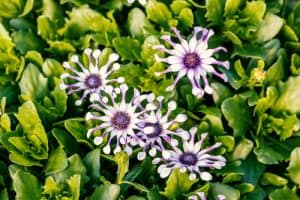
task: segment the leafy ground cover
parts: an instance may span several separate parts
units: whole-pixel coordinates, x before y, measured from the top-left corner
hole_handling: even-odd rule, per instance
[[[135,2],[122,0],[0,0],[0,199],[18,199],[22,200],[51,199],[129,200],[198,199],[255,200],[296,200],[300,199],[300,125],[299,121],[300,105],[300,2],[295,0],[198,0],[152,0]],[[165,128],[171,136],[162,146],[145,149],[146,140],[150,138],[135,130],[124,137],[119,132],[100,125],[106,123],[116,129],[121,129],[131,119],[125,115],[110,121],[103,117],[103,107],[121,101],[125,90],[127,101],[133,98],[132,105],[140,105],[134,108],[142,113],[135,120],[139,122],[150,116],[154,109],[159,110],[161,116],[169,115],[171,123]],[[86,67],[94,65],[101,70],[107,64],[113,71],[103,70],[102,74],[108,75],[116,81],[102,91],[87,90],[86,85],[96,86],[98,79],[92,79],[84,85],[75,85],[72,91],[70,77],[83,69],[77,63],[82,63]],[[188,68],[206,67],[200,79],[190,73],[178,77],[178,83],[173,83],[179,73],[175,60],[184,44],[181,40],[196,41],[207,46],[205,55],[216,60],[199,59],[205,54],[185,54],[183,65]],[[186,150],[181,148],[194,147],[193,151],[205,150],[205,158],[199,154],[195,158],[189,150],[187,156],[176,159],[180,165],[174,168],[170,159]],[[156,126],[149,129],[147,123],[137,129],[150,132],[164,127]],[[196,158],[201,170],[186,167],[194,163]],[[206,66],[212,61],[217,72]],[[159,73],[171,67],[170,73]],[[106,134],[110,134],[112,141],[108,140]],[[100,85],[107,81],[101,78]],[[208,163],[199,164],[201,159]],[[195,78],[199,85],[192,83]],[[111,121],[120,123],[114,126]],[[131,143],[124,142],[129,138]]]

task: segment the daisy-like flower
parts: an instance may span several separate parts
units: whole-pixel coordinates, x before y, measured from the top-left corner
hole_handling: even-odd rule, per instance
[[[183,173],[187,171],[189,174],[189,178],[192,180],[196,179],[197,175],[198,174],[202,180],[206,181],[210,181],[212,179],[212,175],[208,172],[203,170],[206,168],[211,168],[220,169],[224,166],[226,161],[224,157],[219,155],[211,155],[208,153],[214,150],[221,146],[221,143],[217,143],[207,148],[203,148],[203,143],[206,137],[207,137],[207,133],[203,133],[199,142],[195,142],[195,136],[198,128],[194,127],[190,129],[190,139],[186,141],[183,141],[183,151],[177,147],[172,146],[173,150],[166,150],[162,152],[162,158],[155,158],[152,163],[155,164],[162,163],[157,170],[161,178],[166,178],[175,168],[179,168],[179,170]]]
[[[207,76],[208,74],[212,74],[217,76],[222,79],[226,82],[228,81],[227,77],[223,72],[217,71],[213,65],[218,65],[229,69],[229,61],[220,61],[213,58],[213,54],[219,51],[226,51],[225,47],[219,47],[212,49],[208,49],[208,41],[213,34],[214,34],[213,30],[209,30],[201,27],[195,27],[193,35],[189,41],[182,38],[179,31],[175,28],[172,29],[176,35],[180,43],[176,43],[172,41],[170,35],[165,35],[161,37],[164,40],[171,45],[172,49],[168,49],[163,45],[155,45],[154,48],[170,55],[166,58],[162,58],[156,55],[156,60],[159,62],[164,62],[170,65],[167,69],[161,72],[156,72],[156,75],[160,75],[171,72],[177,72],[177,76],[174,81],[172,85],[167,88],[167,91],[172,91],[176,85],[178,81],[186,75],[190,81],[192,86],[192,94],[199,98],[202,97],[205,93],[212,94],[213,90],[210,85]],[[202,36],[198,39],[199,32]]]
[[[164,142],[168,144],[177,146],[178,144],[177,140],[173,139],[172,136],[177,136],[185,140],[189,139],[189,133],[182,131],[173,131],[169,129],[174,123],[178,123],[183,122],[187,119],[187,116],[183,114],[178,114],[174,119],[170,120],[169,118],[171,114],[177,107],[175,100],[168,103],[168,109],[164,116],[161,110],[162,106],[163,97],[158,97],[157,99],[159,104],[158,109],[154,110],[149,113],[145,113],[144,117],[144,121],[139,125],[143,131],[138,132],[136,135],[140,145],[143,149],[137,156],[139,160],[143,160],[146,156],[146,151],[150,148],[149,154],[153,157],[156,155],[157,150],[164,151],[165,147]]]
[[[139,3],[144,6],[145,4],[146,6],[146,0],[138,0]],[[128,0],[126,1],[130,4],[132,4],[136,1],[134,0]]]
[[[85,55],[89,58],[89,66],[85,67],[80,61],[78,55],[71,55],[70,61],[78,66],[80,70],[75,69],[69,62],[64,62],[62,66],[72,73],[65,73],[61,75],[61,79],[70,79],[73,83],[68,84],[64,83],[60,83],[60,89],[68,89],[68,95],[77,92],[82,92],[81,98],[74,103],[77,105],[81,105],[84,99],[91,95],[101,95],[105,89],[107,85],[113,82],[117,82],[120,83],[124,82],[124,78],[120,77],[116,79],[108,79],[109,75],[120,68],[119,64],[114,62],[118,60],[119,56],[115,53],[111,53],[106,64],[100,67],[99,66],[99,57],[102,52],[98,49],[93,51],[89,48],[84,50]]]
[[[103,130],[102,134],[94,137],[94,144],[99,145],[101,144],[106,136],[109,135],[107,143],[103,149],[104,154],[109,154],[111,151],[111,144],[113,139],[116,138],[116,145],[114,148],[114,153],[119,152],[122,150],[121,146],[123,146],[125,151],[130,155],[132,153],[132,149],[130,145],[135,136],[135,132],[142,130],[137,126],[142,120],[142,115],[156,108],[154,104],[150,103],[154,100],[154,95],[141,95],[139,91],[136,88],[130,101],[128,103],[126,100],[128,88],[127,84],[121,84],[120,88],[116,88],[108,87],[106,89],[107,96],[97,99],[93,99],[95,103],[90,106],[102,114],[97,115],[90,112],[88,112],[86,116],[86,120],[97,120],[103,122],[98,126],[88,130],[87,137],[89,138],[94,132],[99,130]],[[121,97],[120,101],[117,100],[120,95]],[[147,104],[144,107],[143,104]]]
[[[207,199],[204,192],[197,192],[197,193],[188,197],[188,200],[200,200],[198,199],[203,200],[207,200]],[[224,200],[227,198],[223,195],[219,195],[221,194],[217,195],[217,200]]]

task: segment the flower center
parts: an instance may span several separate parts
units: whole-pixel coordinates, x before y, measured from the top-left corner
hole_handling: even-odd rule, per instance
[[[99,75],[95,74],[92,74],[88,76],[85,80],[85,84],[88,88],[93,89],[95,89],[99,87],[102,83],[101,78],[100,79]]]
[[[186,68],[190,69],[194,69],[195,68],[199,65],[201,61],[199,55],[196,53],[187,53],[183,58],[183,62]]]
[[[111,124],[115,129],[122,130],[127,129],[129,125],[131,120],[129,115],[125,112],[119,111],[120,112],[116,112],[111,119]]]
[[[197,163],[198,159],[196,155],[193,153],[189,152],[187,153],[183,153],[179,158],[179,160],[182,164],[192,166],[190,165],[195,165]]]
[[[147,134],[148,138],[154,138],[159,136],[162,132],[162,125],[160,123],[156,122],[157,123],[146,123],[146,127],[150,127],[149,126],[153,128],[153,132],[149,134]]]

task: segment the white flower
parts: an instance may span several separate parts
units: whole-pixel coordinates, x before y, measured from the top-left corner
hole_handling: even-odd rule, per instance
[[[210,85],[207,78],[207,74],[212,74],[217,76],[227,82],[228,80],[225,74],[221,72],[217,71],[213,65],[218,65],[229,69],[229,61],[219,61],[212,57],[214,53],[215,53],[221,50],[226,51],[225,47],[219,47],[212,49],[208,49],[208,40],[214,33],[213,31],[200,27],[194,27],[194,31],[193,35],[189,41],[182,38],[179,31],[175,27],[173,30],[177,37],[180,43],[176,43],[171,40],[171,36],[169,35],[162,36],[161,38],[171,45],[172,49],[168,49],[163,45],[157,45],[153,47],[170,55],[166,58],[161,58],[156,55],[156,60],[160,62],[164,62],[170,65],[166,70],[160,72],[156,72],[156,75],[159,75],[171,72],[176,72],[177,76],[174,81],[172,85],[167,88],[167,91],[172,91],[177,83],[180,79],[187,75],[187,76],[191,83],[192,87],[192,94],[199,98],[202,97],[205,93],[212,94],[213,90]],[[198,35],[201,31],[201,36],[198,40]]]
[[[200,200],[198,199],[203,200],[207,200],[207,199],[204,192],[195,192],[197,193],[188,197],[188,200]],[[221,194],[217,195],[217,200],[224,200],[227,198],[223,195],[219,195]]]
[[[139,3],[144,6],[145,4],[146,6],[146,0],[138,0]],[[132,4],[136,1],[134,0],[128,0],[126,1],[130,4]]]
[[[157,109],[150,112],[149,114],[145,113],[143,121],[140,125],[142,131],[137,133],[136,135],[138,139],[140,145],[144,149],[138,153],[138,159],[143,160],[146,156],[146,151],[150,148],[149,154],[153,157],[156,155],[157,150],[161,151],[165,150],[165,143],[172,145],[177,145],[177,140],[172,139],[172,136],[177,136],[185,140],[189,139],[189,133],[182,131],[173,131],[169,129],[174,123],[183,122],[187,119],[187,116],[183,114],[178,114],[174,119],[170,120],[169,118],[172,113],[176,108],[176,102],[171,100],[168,104],[168,108],[167,112],[163,115],[162,110],[162,103],[163,97],[159,97],[158,100],[159,105]]]
[[[106,64],[100,67],[99,66],[99,57],[102,52],[98,49],[94,51],[88,48],[83,51],[88,58],[89,64],[88,69],[84,66],[77,55],[72,55],[70,59],[72,62],[64,62],[63,66],[72,73],[65,73],[61,75],[61,79],[68,79],[72,81],[70,84],[63,83],[59,84],[61,89],[67,89],[69,94],[76,92],[82,92],[81,98],[75,102],[76,106],[82,104],[83,100],[90,95],[100,95],[101,97],[103,91],[105,90],[106,86],[113,82],[117,82],[120,83],[124,82],[124,78],[120,77],[116,79],[108,79],[109,75],[116,70],[120,68],[119,64],[114,62],[118,60],[119,56],[117,54],[113,53],[110,55]],[[80,70],[75,69],[71,64],[72,63],[76,64]]]
[[[135,139],[136,131],[141,131],[138,125],[141,121],[141,117],[144,113],[152,110],[156,108],[152,103],[147,103],[149,99],[152,100],[152,95],[140,95],[139,91],[135,89],[132,97],[129,102],[126,101],[127,95],[128,86],[126,84],[122,84],[119,88],[106,87],[107,96],[99,99],[94,99],[95,103],[90,106],[99,112],[97,116],[95,113],[88,112],[86,116],[86,120],[97,120],[102,122],[100,125],[92,129],[88,130],[87,137],[89,138],[95,131],[99,130],[103,130],[100,136],[94,136],[94,143],[99,146],[103,141],[105,136],[109,135],[108,141],[106,145],[103,149],[105,154],[109,154],[111,151],[111,143],[114,138],[116,139],[116,144],[114,149],[114,153],[121,151],[121,146],[123,146],[125,151],[130,155],[132,151],[130,144],[135,142],[131,141]],[[119,95],[121,97],[120,102],[118,99]],[[145,107],[141,104],[146,103]]]
[[[199,142],[195,142],[195,137],[198,128],[194,127],[190,129],[190,139],[186,141],[183,141],[183,151],[177,147],[171,146],[174,148],[171,150],[166,150],[162,152],[162,158],[155,158],[152,163],[155,164],[162,163],[157,170],[161,178],[166,178],[175,168],[179,168],[181,172],[189,172],[189,178],[192,180],[196,179],[197,175],[199,175],[201,179],[205,181],[209,181],[212,179],[212,175],[208,172],[203,170],[206,168],[212,168],[219,169],[225,166],[226,161],[224,157],[219,155],[213,155],[207,154],[211,151],[221,146],[221,143],[217,143],[207,148],[203,148],[203,143],[207,135],[206,133],[202,134]]]

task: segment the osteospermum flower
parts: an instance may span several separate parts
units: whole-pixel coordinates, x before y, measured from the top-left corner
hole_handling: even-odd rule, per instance
[[[171,40],[171,36],[169,35],[162,36],[161,38],[171,45],[172,49],[168,49],[163,45],[157,45],[153,47],[170,55],[166,58],[161,58],[156,55],[156,60],[160,62],[164,62],[170,65],[167,69],[161,72],[157,72],[156,75],[159,75],[171,72],[177,72],[177,76],[174,81],[172,85],[167,88],[167,92],[173,90],[178,81],[186,75],[189,79],[192,85],[192,94],[199,98],[202,97],[205,93],[212,94],[213,91],[209,83],[207,76],[208,74],[212,74],[217,76],[227,82],[228,80],[225,74],[215,69],[214,65],[218,65],[229,69],[229,61],[220,61],[213,58],[213,54],[219,51],[226,51],[225,47],[219,47],[212,49],[208,49],[208,41],[213,34],[214,34],[213,30],[209,30],[201,27],[195,27],[193,35],[189,41],[182,38],[179,31],[175,27],[173,30],[177,37],[180,43],[176,43]],[[201,33],[201,36],[198,40],[198,34]]]
[[[144,117],[144,121],[140,125],[142,131],[138,132],[136,135],[140,145],[144,149],[138,153],[138,159],[143,160],[146,155],[146,151],[150,148],[149,154],[153,157],[156,155],[157,150],[163,151],[165,148],[164,142],[168,144],[177,146],[178,142],[171,137],[173,136],[177,136],[185,140],[189,139],[189,135],[187,132],[179,131],[173,131],[169,129],[174,123],[183,122],[187,119],[186,115],[182,114],[178,114],[175,118],[170,120],[169,118],[171,114],[176,108],[176,102],[172,101],[168,103],[168,110],[164,115],[161,110],[163,97],[159,97],[158,100],[159,105],[157,109],[152,111],[149,113],[145,113]]]
[[[195,142],[195,137],[197,130],[196,126],[190,129],[190,139],[186,141],[183,141],[183,151],[177,147],[175,147],[171,150],[166,150],[162,152],[162,158],[155,158],[152,163],[155,164],[162,163],[157,170],[161,178],[167,177],[175,168],[179,168],[181,172],[189,172],[189,178],[192,180],[196,179],[197,173],[203,181],[208,181],[212,179],[212,175],[208,172],[203,170],[206,168],[212,168],[219,169],[225,166],[226,161],[224,157],[219,155],[211,155],[208,153],[221,146],[221,143],[217,143],[207,148],[203,148],[203,143],[206,137],[207,137],[207,133],[202,134],[199,142]]]
[[[207,199],[204,192],[197,192],[197,193],[188,197],[188,200],[200,200],[198,199],[203,200],[207,200]],[[217,200],[224,200],[227,198],[223,195],[217,195]]]
[[[146,0],[138,0],[138,1],[141,5],[145,5],[146,4]],[[127,0],[127,2],[130,4],[132,4],[136,1],[134,0]]]
[[[126,101],[128,87],[126,84],[122,84],[119,88],[114,89],[111,87],[106,87],[107,96],[110,98],[104,97],[98,99],[94,99],[95,103],[90,106],[102,114],[96,115],[90,112],[86,116],[86,120],[97,120],[103,122],[98,126],[88,130],[87,137],[89,138],[95,131],[99,130],[103,130],[102,134],[94,138],[94,143],[99,146],[103,141],[104,137],[109,136],[108,141],[106,145],[103,149],[104,154],[109,154],[111,151],[111,145],[112,139],[116,138],[116,144],[114,149],[114,153],[119,152],[122,150],[121,146],[123,146],[125,151],[130,155],[132,151],[130,144],[135,136],[135,132],[142,130],[137,126],[141,121],[141,116],[146,112],[155,109],[155,105],[151,103],[151,102],[154,97],[151,95],[141,95],[137,89],[134,89],[134,93],[133,96],[129,102]],[[119,96],[121,96],[121,100],[117,101]],[[141,105],[146,102],[145,106]]]
[[[94,51],[88,48],[84,50],[85,55],[87,55],[89,60],[89,65],[87,69],[80,61],[78,55],[72,55],[70,59],[71,62],[76,64],[79,67],[80,71],[72,67],[69,62],[64,62],[63,66],[72,73],[65,73],[61,75],[61,79],[69,79],[74,82],[69,84],[63,83],[60,84],[60,89],[68,89],[68,95],[77,92],[82,92],[81,98],[75,102],[76,106],[82,104],[83,100],[90,95],[101,95],[105,89],[107,85],[113,82],[117,82],[120,83],[124,82],[124,78],[120,77],[116,79],[108,79],[109,75],[116,70],[120,68],[119,64],[114,62],[118,60],[119,56],[115,53],[111,53],[106,64],[100,67],[99,66],[99,58],[101,51],[98,49]]]

